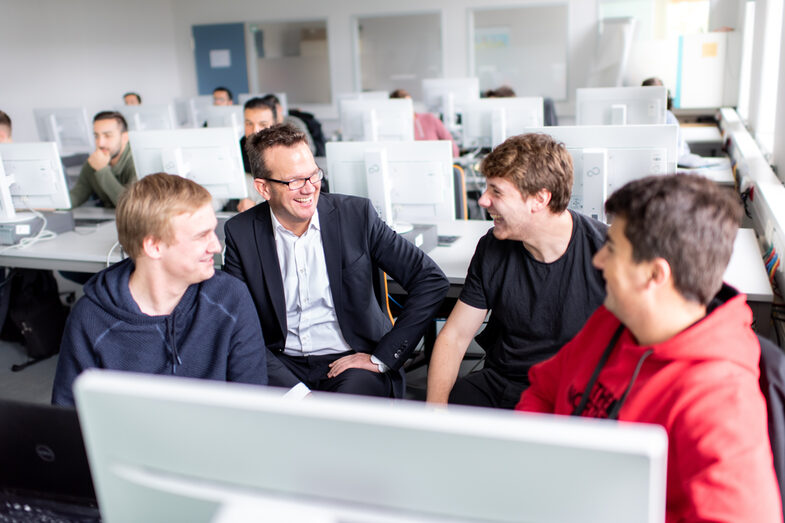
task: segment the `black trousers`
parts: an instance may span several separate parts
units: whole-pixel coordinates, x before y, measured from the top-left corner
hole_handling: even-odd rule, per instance
[[[516,406],[522,393],[529,385],[528,380],[516,380],[508,378],[490,368],[486,368],[473,372],[457,380],[450,394],[448,402],[454,404],[512,409]]]
[[[384,373],[377,373],[363,369],[353,368],[344,371],[336,377],[328,378],[329,364],[354,352],[350,351],[338,354],[317,356],[290,356],[283,354],[278,355],[279,359],[295,376],[312,390],[382,397],[393,397],[392,382],[388,372]]]

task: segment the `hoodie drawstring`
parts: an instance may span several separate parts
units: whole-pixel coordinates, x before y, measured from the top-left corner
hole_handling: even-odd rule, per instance
[[[616,330],[601,357],[581,397],[581,400],[570,415],[576,416],[580,416],[584,410],[589,399],[593,388],[600,373],[607,361],[624,329],[623,323]],[[650,348],[640,357],[629,382],[623,394],[616,402],[611,410],[607,414],[607,419],[618,419],[619,412],[637,378],[644,361],[655,351]]]
[[[176,344],[175,313],[173,312],[167,320],[167,335],[172,357],[172,374],[177,374],[177,365],[182,365],[182,361],[178,352]]]

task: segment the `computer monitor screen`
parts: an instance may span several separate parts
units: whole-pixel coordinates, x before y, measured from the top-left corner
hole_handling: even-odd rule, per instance
[[[465,103],[462,108],[462,143],[464,148],[491,148],[501,143],[508,137],[523,133],[527,128],[536,127],[544,126],[543,97],[511,97],[509,98],[491,98]]]
[[[84,107],[76,107],[72,108],[33,109],[39,138],[43,142],[55,142],[62,156],[69,156],[77,154],[90,153],[94,150],[93,126]]]
[[[414,111],[411,99],[380,99],[376,100],[341,100],[340,105],[340,113],[342,137],[347,141],[375,141],[414,140]]]
[[[150,104],[142,105],[128,105],[118,106],[117,109],[125,118],[127,122],[129,130],[137,131],[170,129],[174,129],[178,127],[178,122],[173,105],[169,104],[158,105]]]
[[[52,142],[43,142],[39,143],[18,143],[0,144],[0,159],[4,176],[0,182],[0,189],[2,196],[0,206],[0,215],[7,220],[14,217],[14,209],[70,209],[71,205],[67,183],[56,143]]]
[[[439,78],[423,79],[422,84],[424,103],[427,111],[441,115],[446,127],[453,132],[457,127],[457,116],[460,112],[464,103],[479,100],[479,79],[475,77],[468,78]]]
[[[438,410],[421,403],[316,393],[304,400],[289,399],[265,387],[161,376],[90,370],[76,380],[75,398],[102,515],[109,521],[216,521],[222,506],[257,500],[257,510],[242,521],[499,522],[525,521],[552,522],[664,522],[667,437],[663,427],[594,419],[527,414],[456,406]],[[291,513],[271,518],[269,509],[288,502]],[[311,508],[320,520],[297,517]]]
[[[580,88],[576,92],[576,125],[621,125],[666,124],[667,90],[664,86],[641,86],[633,87]]]
[[[604,203],[608,195],[628,182],[646,176],[656,174],[662,175],[675,173],[678,154],[678,125],[637,125],[609,126],[563,126],[532,128],[527,132],[547,134],[565,144],[573,159],[574,182],[570,208],[604,221]]]
[[[282,107],[282,110],[284,115],[288,114],[289,106],[287,98],[287,94],[284,92],[277,92],[273,93],[243,93],[238,95],[238,106],[243,107],[247,101],[253,98],[262,98],[267,95],[271,94],[275,95],[278,99]]]
[[[214,128],[141,131],[131,131],[128,136],[138,177],[159,172],[179,175],[192,180],[207,188],[215,199],[224,198],[243,198],[247,196],[245,177],[238,138],[233,128],[220,127]]]
[[[366,197],[370,198],[382,218],[390,225],[434,222],[455,220],[455,201],[451,141],[420,141],[400,142],[328,142],[326,150],[327,156],[327,174],[332,192]]]

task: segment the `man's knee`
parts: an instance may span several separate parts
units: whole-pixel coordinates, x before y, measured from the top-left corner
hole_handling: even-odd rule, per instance
[[[392,394],[391,379],[385,374],[378,373],[363,369],[351,368],[344,371],[339,375],[331,380],[329,390],[333,392],[362,395],[384,397],[390,397]]]

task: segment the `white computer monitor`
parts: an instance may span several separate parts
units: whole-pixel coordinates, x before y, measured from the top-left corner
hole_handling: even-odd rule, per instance
[[[266,95],[271,94],[275,95],[278,99],[281,105],[284,116],[288,114],[289,104],[288,105],[287,94],[284,92],[276,92],[274,93],[243,93],[238,95],[238,103],[242,108],[247,101],[253,98],[262,98]]]
[[[576,92],[576,125],[627,125],[666,124],[667,98],[667,89],[663,86],[640,86],[631,87],[578,88]]]
[[[544,122],[543,97],[510,97],[508,98],[487,98],[465,103],[462,107],[462,144],[464,148],[491,148],[503,142],[508,137],[523,133],[529,127],[542,127]]]
[[[205,109],[213,105],[213,100],[212,95],[202,95],[200,96],[175,99],[174,104],[178,126],[182,128],[198,128],[203,126],[207,118],[204,113]]]
[[[445,125],[451,132],[458,129],[457,115],[461,112],[462,105],[467,102],[475,101],[480,98],[479,79],[474,77],[466,78],[439,78],[423,79],[422,84],[424,103],[428,112],[440,114]]]
[[[214,128],[138,131],[129,131],[129,141],[138,178],[159,172],[179,175],[192,180],[207,188],[215,199],[243,198],[247,196],[245,177],[238,138],[234,130],[229,127]]]
[[[342,100],[380,100],[389,99],[389,92],[385,91],[357,91],[355,92],[338,93],[337,98],[339,105]]]
[[[94,150],[93,127],[85,107],[72,107],[68,108],[34,109],[34,115],[39,138],[43,142],[55,142],[62,156],[71,156],[77,154],[90,153]]]
[[[142,105],[128,105],[118,106],[117,110],[125,117],[129,130],[137,131],[171,129],[176,129],[178,126],[178,122],[173,104],[144,104]]]
[[[527,131],[547,134],[565,144],[573,159],[574,182],[570,207],[605,222],[604,202],[611,193],[628,182],[649,175],[675,174],[678,155],[678,125],[632,125],[608,126],[561,126],[533,128]]]
[[[342,138],[346,141],[375,141],[414,140],[414,112],[412,99],[371,99],[369,100],[341,100],[340,105],[340,114]]]
[[[205,107],[202,111],[207,127],[211,128],[222,127],[228,127],[233,129],[238,139],[242,137],[244,133],[244,111],[242,106],[234,105],[230,106],[211,106]]]
[[[335,522],[339,521],[388,522],[482,521],[593,522],[663,522],[665,515],[667,435],[661,426],[463,407],[435,409],[423,403],[315,393],[305,400],[290,399],[266,387],[162,376],[88,370],[75,381],[76,404],[102,516],[112,522],[163,521],[234,521],[222,509],[246,509],[243,521]]]
[[[367,197],[371,199],[377,211],[385,222],[401,231],[406,229],[406,224],[431,223],[455,220],[455,202],[452,160],[452,145],[450,141],[400,141],[396,142],[328,142],[326,147],[327,171],[331,192]]]
[[[14,143],[0,144],[0,158],[3,174],[0,184],[0,219],[11,220],[15,217],[15,209],[70,209],[71,205],[67,183],[56,142],[41,142],[39,143]]]

